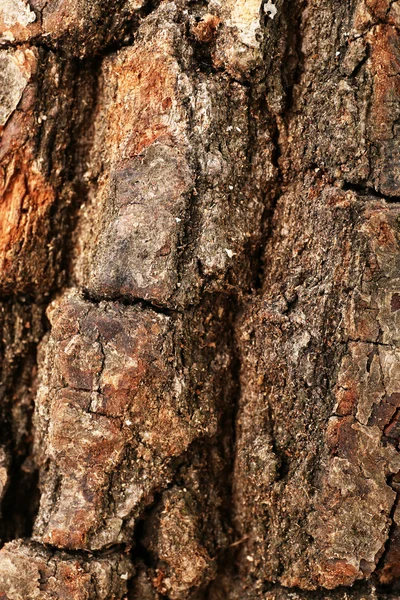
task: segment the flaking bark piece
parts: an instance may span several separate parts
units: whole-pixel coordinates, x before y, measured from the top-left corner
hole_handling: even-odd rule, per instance
[[[125,554],[112,553],[102,557],[76,555],[48,550],[41,545],[28,541],[18,540],[6,544],[0,552],[0,597],[9,600],[50,600],[56,598],[60,600],[121,600],[126,597],[128,582],[134,572],[131,562]]]
[[[34,116],[35,104],[37,100],[37,77],[39,54],[36,49],[0,51],[0,193],[1,197],[0,212],[0,266],[1,274],[0,291],[5,294],[36,290],[40,282],[44,293],[54,280],[53,252],[45,246],[50,242],[50,232],[49,213],[55,201],[56,192],[43,172],[37,158],[34,137],[38,134],[40,127]]]
[[[8,453],[4,447],[0,447],[0,501],[2,500],[7,489],[9,481],[9,476],[10,458]]]
[[[218,17],[219,21],[215,47],[212,54],[214,65],[220,68],[225,68],[233,77],[244,80],[249,79],[257,67],[261,66],[263,59],[264,36],[269,34],[267,29],[274,26],[270,23],[264,24],[265,16],[262,3],[257,0],[228,0],[222,3],[212,0],[208,7],[211,13]],[[278,0],[279,10],[282,3]]]
[[[62,243],[70,231],[75,196],[72,181],[82,190],[82,172],[85,167],[80,163],[71,164],[71,158],[66,150],[72,139],[79,137],[80,124],[85,121],[85,140],[76,141],[81,150],[89,143],[90,135],[86,119],[93,102],[88,91],[93,84],[94,74],[90,68],[78,70],[71,60],[64,63],[57,55],[39,48],[22,46],[18,49],[0,50],[0,122],[0,270],[1,274],[0,293],[5,296],[26,294],[30,296],[45,298],[54,287],[61,284],[64,276]],[[83,102],[78,106],[74,105],[73,89],[70,84],[72,78]],[[51,169],[48,164],[51,156]]]
[[[199,521],[199,509],[193,496],[187,488],[175,488],[164,493],[162,501],[146,523],[147,531],[143,542],[147,548],[157,559],[158,567],[152,581],[155,589],[162,595],[166,595],[173,600],[185,599],[190,596],[190,592],[204,585],[214,577],[216,572],[216,564],[209,555],[201,540],[201,531]]]

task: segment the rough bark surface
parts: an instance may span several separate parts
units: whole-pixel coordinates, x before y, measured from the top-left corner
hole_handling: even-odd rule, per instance
[[[395,600],[400,592],[400,231],[400,52],[399,48],[400,2],[393,0],[275,0],[173,0],[2,0],[0,11],[0,386],[2,426],[0,430],[0,599],[9,600],[51,599],[210,600]]]

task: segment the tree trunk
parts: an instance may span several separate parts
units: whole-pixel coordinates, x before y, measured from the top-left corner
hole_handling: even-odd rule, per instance
[[[400,423],[400,183],[400,1],[394,0],[208,0],[0,0],[0,286],[1,368],[0,491],[1,505],[0,598],[11,600],[118,600],[223,600],[378,600],[399,598],[400,590]]]

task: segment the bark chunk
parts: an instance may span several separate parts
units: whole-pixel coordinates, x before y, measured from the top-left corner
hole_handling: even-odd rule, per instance
[[[172,490],[164,494],[163,501],[158,510],[149,521],[145,542],[149,550],[155,554],[160,562],[158,572],[160,576],[152,581],[160,594],[166,594],[173,599],[186,598],[191,589],[199,587],[215,576],[215,564],[211,559],[201,542],[198,519],[197,510],[193,508],[194,499],[186,489]]]
[[[326,16],[315,21],[314,6],[310,5],[303,13],[301,26],[302,30],[301,46],[302,60],[300,81],[293,88],[294,112],[301,117],[291,120],[289,131],[290,146],[289,153],[297,172],[314,164],[330,173],[334,177],[353,184],[361,184],[375,189],[388,196],[399,196],[399,171],[398,112],[400,88],[398,31],[395,26],[388,24],[387,13],[382,24],[377,16],[365,12],[366,7],[363,0],[348,8],[343,4],[336,8],[330,1],[325,0],[319,9]]]
[[[182,330],[191,325],[170,317],[137,307],[126,307],[104,302],[97,306],[83,300],[74,292],[54,304],[49,312],[52,328],[42,369],[42,380],[36,400],[36,424],[40,437],[38,450],[42,473],[42,500],[36,527],[36,538],[61,548],[95,549],[128,540],[131,530],[144,506],[149,503],[155,490],[166,485],[171,475],[171,460],[183,453],[194,439],[215,434],[218,415],[218,397],[216,383],[226,365],[223,348],[211,349],[213,357],[208,377],[194,363],[190,374],[183,365],[181,357],[198,351],[183,346]]]
[[[182,15],[173,3],[167,3],[143,23],[135,46],[105,61],[102,74],[103,90],[98,116],[93,154],[99,170],[99,183],[91,192],[92,200],[81,222],[81,238],[95,236],[98,243],[84,251],[77,261],[78,282],[95,298],[141,298],[159,306],[182,307],[198,301],[204,284],[211,290],[223,290],[229,279],[244,280],[250,276],[240,258],[247,264],[248,249],[258,242],[264,201],[263,191],[272,181],[274,174],[271,140],[263,123],[264,149],[253,139],[248,110],[250,99],[247,89],[218,75],[209,77],[200,71],[189,77],[188,73],[194,68],[196,57],[182,26],[176,22]],[[177,60],[178,55],[184,57],[183,63]],[[252,164],[252,178],[247,168]]]
[[[390,312],[392,294],[398,285],[398,208],[377,202],[359,199],[352,193],[331,189],[319,190],[317,185],[305,191],[297,188],[295,203],[291,192],[281,198],[275,216],[279,223],[266,249],[267,256],[273,257],[268,269],[263,296],[245,318],[240,344],[245,350],[250,343],[254,350],[245,354],[242,375],[242,397],[238,420],[238,448],[236,462],[236,519],[241,535],[250,537],[244,544],[243,555],[252,558],[248,568],[269,580],[281,582],[284,586],[314,589],[320,586],[331,589],[368,577],[374,571],[388,539],[391,514],[396,495],[389,478],[400,470],[400,456],[395,445],[387,442],[388,427],[396,411],[395,400],[399,387],[400,352],[398,346],[398,329]],[[304,222],[313,223],[312,229],[304,228]],[[378,420],[373,414],[382,406]]]
[[[85,558],[60,552],[51,552],[32,542],[14,541],[4,546],[0,552],[0,593],[10,600],[49,600],[56,597],[62,600],[118,600],[124,598],[127,592],[127,581],[133,573],[133,568],[128,558],[123,555],[115,554],[102,558]]]

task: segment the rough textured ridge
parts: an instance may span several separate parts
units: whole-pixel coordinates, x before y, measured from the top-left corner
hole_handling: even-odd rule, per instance
[[[348,585],[374,571],[388,537],[391,510],[396,497],[388,478],[398,473],[400,466],[392,420],[396,412],[397,376],[399,356],[398,341],[390,306],[398,288],[397,269],[399,253],[397,238],[399,209],[371,199],[360,200],[353,192],[324,187],[309,180],[306,188],[288,192],[279,200],[274,217],[283,229],[276,227],[266,250],[275,259],[270,264],[263,295],[245,316],[239,342],[243,349],[251,347],[243,364],[241,408],[238,417],[238,452],[236,460],[236,517],[241,536],[249,536],[241,550],[252,559],[250,569],[263,573],[266,579],[279,580],[284,586],[310,589]],[[313,198],[312,209],[306,204],[311,194]],[[306,217],[303,210],[312,211],[313,218]]]

